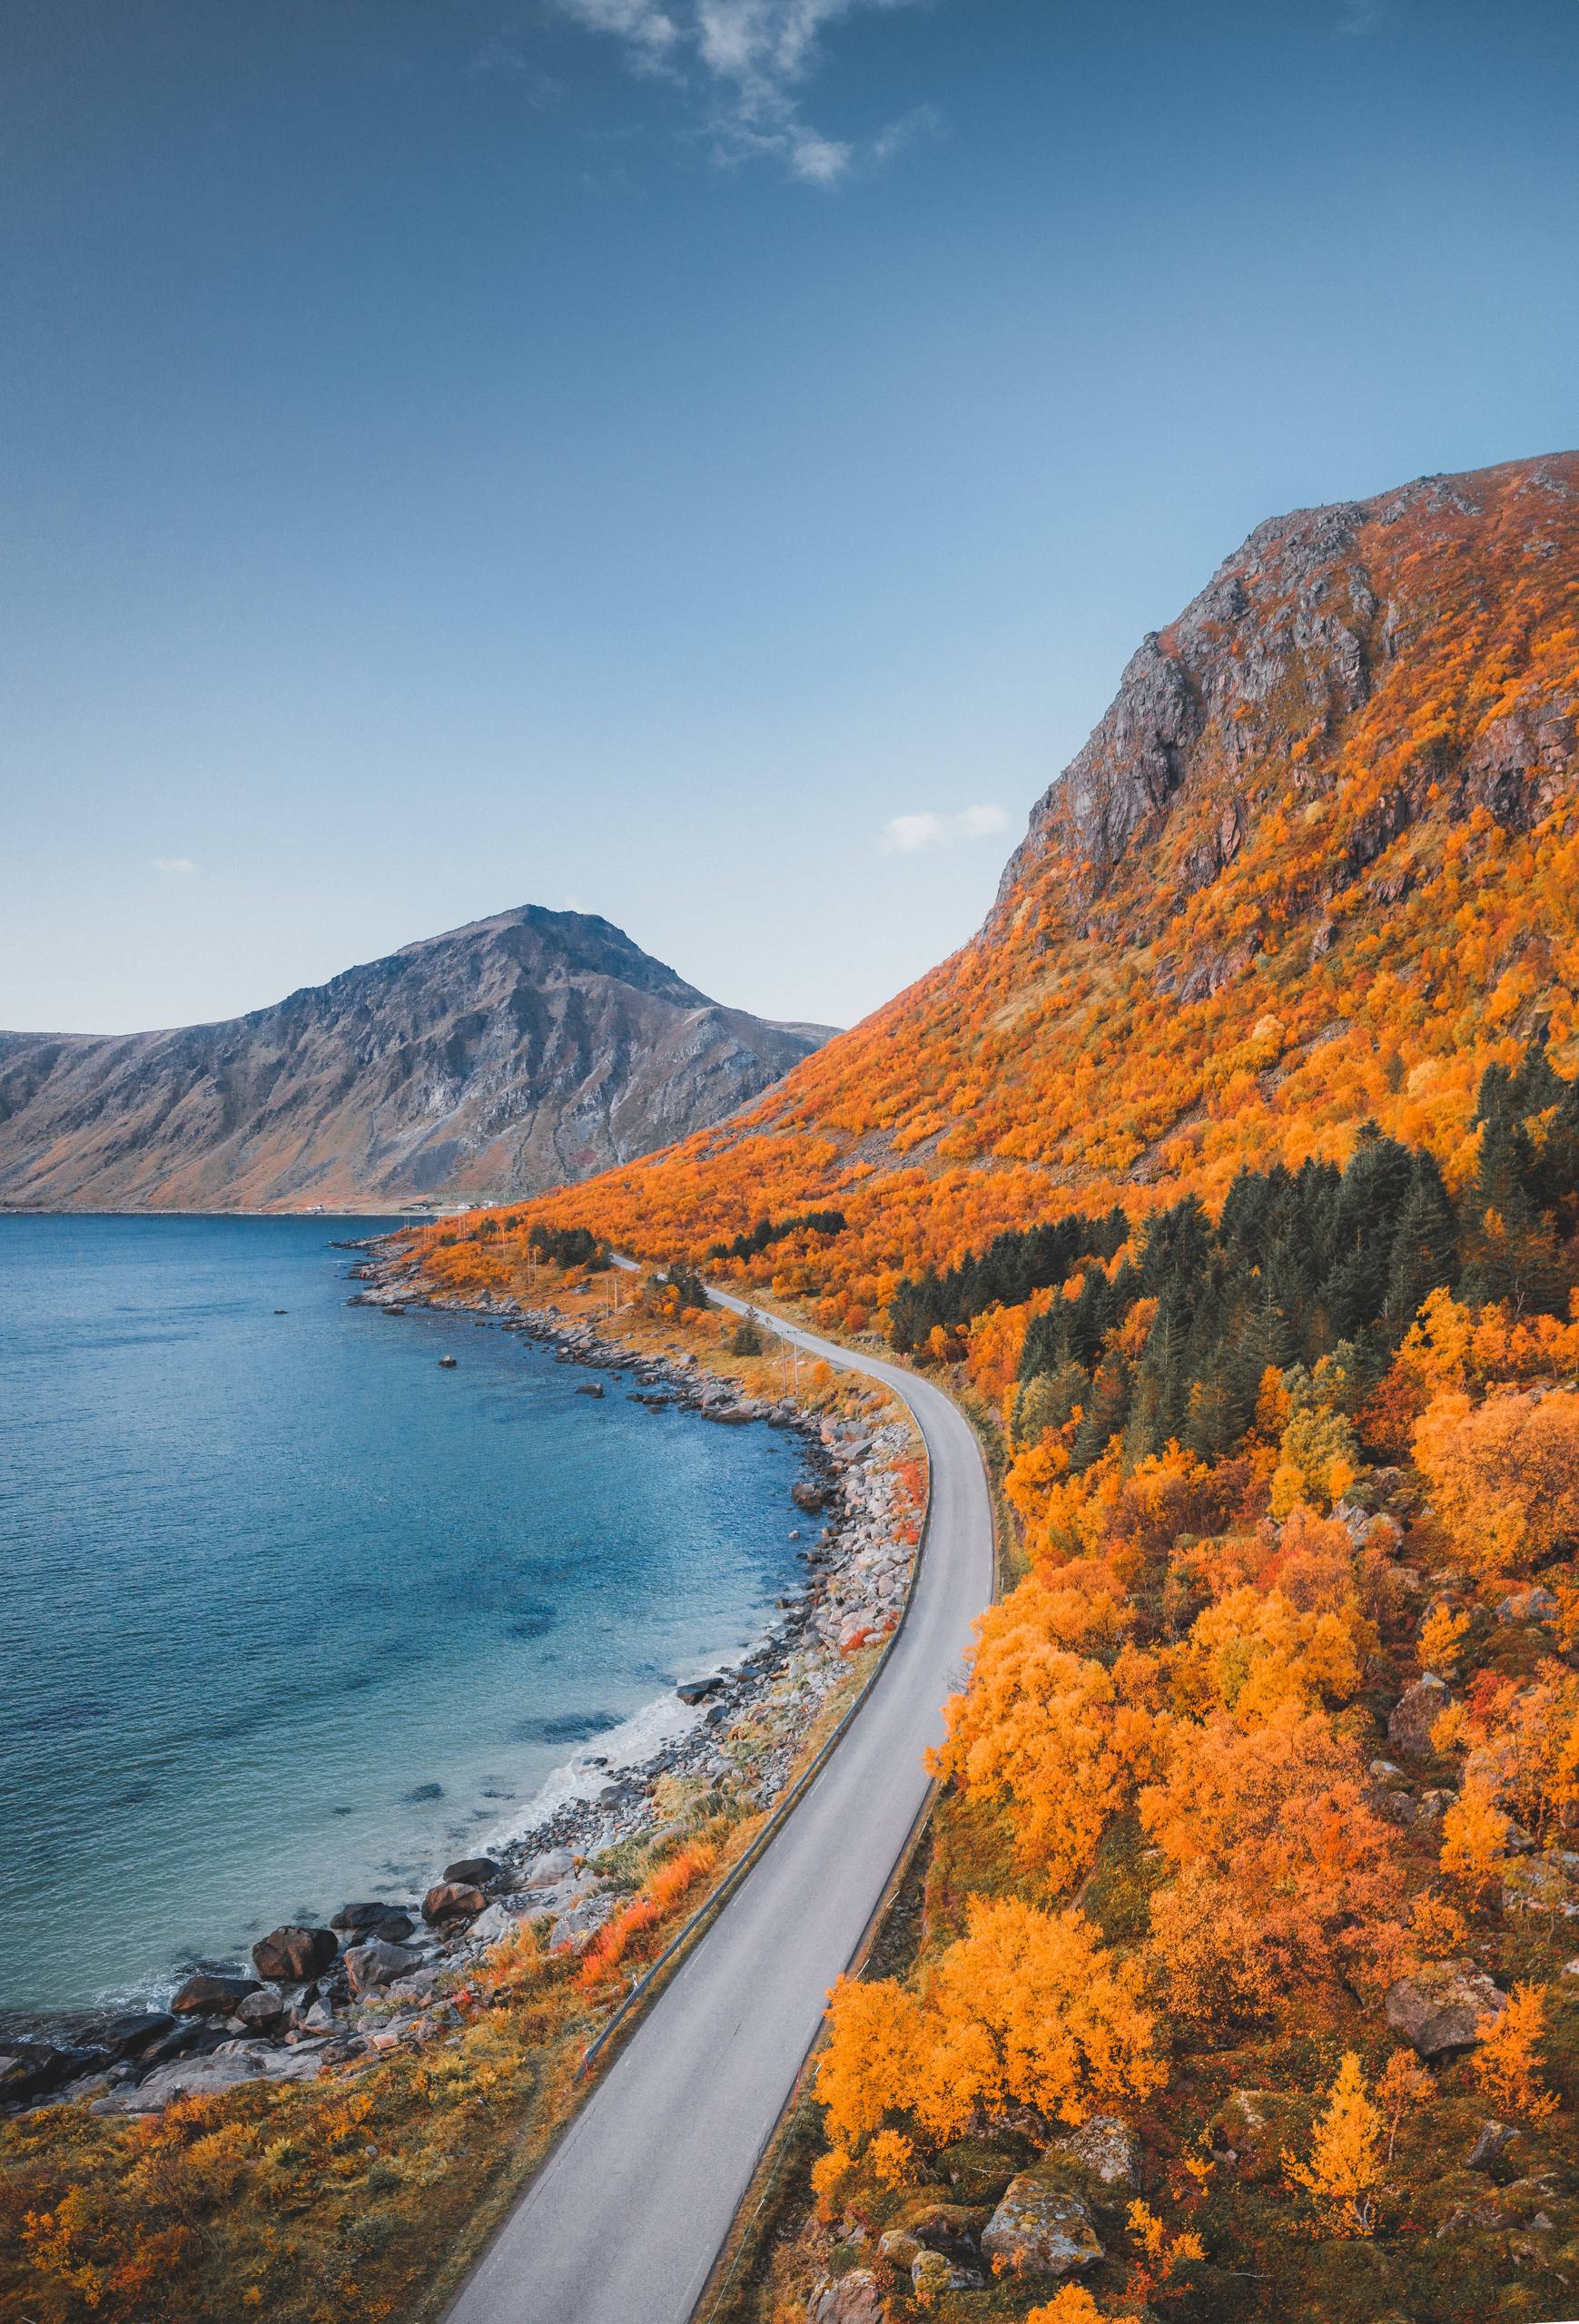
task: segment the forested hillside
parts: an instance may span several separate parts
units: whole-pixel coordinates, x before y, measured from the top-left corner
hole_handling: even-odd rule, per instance
[[[1450,478],[1263,526],[1171,627],[1145,641],[1093,738],[1039,805],[982,933],[929,979],[800,1068],[745,1118],[518,1215],[432,1236],[429,1271],[452,1285],[510,1279],[527,1232],[567,1226],[757,1285],[846,1334],[878,1333],[970,1400],[1002,1461],[1015,1584],[991,1614],[936,1766],[943,1785],[909,1954],[834,1997],[813,2217],[780,2248],[762,2314],[852,2324],[927,2310],[943,2318],[1453,2320],[1571,2314],[1579,2265],[1579,456]]]

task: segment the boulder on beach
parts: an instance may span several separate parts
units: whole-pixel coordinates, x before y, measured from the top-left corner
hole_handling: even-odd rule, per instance
[[[189,1976],[173,1997],[170,2009],[178,2015],[227,2016],[234,2014],[242,2001],[259,1987],[260,1980],[238,1974],[199,1971]]]
[[[14,2103],[38,2098],[104,2061],[104,2052],[44,2042],[7,2042],[0,2052],[0,2102]]]
[[[435,1885],[424,1897],[421,1909],[424,1920],[431,1926],[461,1922],[474,1918],[485,1909],[488,1900],[482,1890],[471,1883],[446,1880]]]
[[[177,2021],[170,2012],[155,2010],[123,2014],[109,2021],[97,2037],[116,2058],[130,2058],[138,2055],[173,2030]]]
[[[409,1976],[421,1965],[424,1956],[419,1951],[375,1937],[348,1949],[344,1957],[352,1994],[358,1996],[380,1989]]]
[[[706,1678],[682,1682],[675,1690],[680,1700],[689,1707],[695,1707],[721,1691],[725,1682],[722,1677],[715,1675]]]
[[[330,1928],[301,1925],[281,1925],[252,1946],[252,1963],[261,1980],[291,1983],[308,1983],[331,1967],[338,1957],[339,1946],[335,1932]]]
[[[445,1882],[469,1884],[475,1886],[485,1886],[503,1877],[504,1867],[492,1858],[486,1856],[474,1856],[460,1859],[446,1866],[442,1877]]]
[[[289,2014],[289,2005],[278,1984],[266,1982],[239,2004],[235,2015],[244,2025],[262,2029],[276,2025]]]
[[[406,1907],[379,1900],[350,1903],[331,1918],[331,1926],[335,1931],[377,1935],[391,1942],[400,1942],[411,1934],[416,1923]]]
[[[558,1847],[541,1852],[524,1867],[520,1876],[520,1884],[523,1888],[528,1888],[560,1880],[571,1874],[575,1868],[575,1857],[567,1848]]]

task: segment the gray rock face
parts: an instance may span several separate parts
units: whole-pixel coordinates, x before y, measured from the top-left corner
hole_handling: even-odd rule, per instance
[[[1429,2061],[1456,2054],[1475,2046],[1482,2038],[1482,2021],[1499,2014],[1506,2006],[1506,1996],[1486,1975],[1467,1960],[1451,1960],[1428,1965],[1412,1976],[1400,1979],[1388,1988],[1384,2003],[1390,2029],[1410,2043],[1421,2058]]]
[[[999,2270],[1017,2277],[1063,2278],[1100,2262],[1104,2252],[1084,2205],[1042,2172],[1033,2170],[1013,2179],[981,2237],[982,2252]]]
[[[1149,635],[1124,671],[1117,696],[1082,749],[1033,809],[1027,837],[1006,868],[995,910],[1011,910],[1025,882],[1048,858],[1063,863],[1079,901],[1097,899],[1130,846],[1162,833],[1182,792],[1209,782],[1213,812],[1196,821],[1179,868],[1184,894],[1204,888],[1240,850],[1253,809],[1251,772],[1272,735],[1291,743],[1304,731],[1331,731],[1369,700],[1375,674],[1406,648],[1426,609],[1400,595],[1387,598],[1372,546],[1385,528],[1416,509],[1444,519],[1480,513],[1486,476],[1422,478],[1370,500],[1296,511],[1261,525],[1166,631]],[[1462,772],[1469,796],[1505,823],[1525,828],[1572,774],[1575,738],[1574,704],[1562,699],[1488,724],[1465,755]],[[1401,783],[1377,801],[1349,836],[1346,874],[1357,877],[1403,833],[1419,810],[1412,790]],[[1544,496],[1566,497],[1567,460],[1531,464],[1523,516],[1532,543],[1542,537]],[[1202,994],[1233,969],[1221,961],[1201,964]]]
[[[157,2112],[175,2098],[212,2095],[258,2080],[301,2082],[316,2079],[321,2063],[321,2044],[303,2044],[294,2048],[273,2048],[237,2041],[202,2057],[179,2060],[157,2068],[142,2081],[96,2101],[91,2110],[97,2114],[140,2114]]]
[[[715,1003],[601,919],[528,906],[411,946],[242,1019],[178,1030],[115,1037],[0,1033],[0,1198],[46,1207],[238,1207],[445,1194],[527,1195],[638,1157],[719,1119],[773,1084],[826,1039],[829,1028],[771,1023]]]
[[[1466,2162],[1466,2168],[1474,2171],[1487,2170],[1491,2163],[1499,2159],[1519,2134],[1514,2126],[1493,2120],[1483,2122]]]

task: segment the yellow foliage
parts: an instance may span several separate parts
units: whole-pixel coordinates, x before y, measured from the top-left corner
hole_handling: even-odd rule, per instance
[[[1365,1642],[1363,1623],[1352,1599],[1346,1610],[1298,1612],[1278,1588],[1264,1591],[1246,1583],[1202,1611],[1174,1661],[1175,1693],[1179,1708],[1197,1712],[1217,1706],[1232,1712],[1241,1725],[1256,1725],[1288,1702],[1303,1709],[1347,1700],[1358,1689]]]
[[[1019,2103],[1077,2124],[1102,2104],[1146,2096],[1163,2085],[1167,2072],[1155,2053],[1156,2022],[1143,2003],[1139,1968],[1110,1955],[1079,1912],[1041,1913],[1017,1899],[970,1899],[967,1935],[945,1949],[931,1970],[923,1999],[887,1980],[867,1984],[843,1979],[830,1996],[829,2037],[817,2070],[816,2087],[833,2136],[846,2147],[887,2126],[890,2113],[906,2114],[933,2142],[957,2136],[978,2108],[991,2118]]]
[[[1382,2174],[1377,2150],[1383,2126],[1382,2117],[1367,2094],[1357,2053],[1347,2053],[1330,2093],[1327,2110],[1315,2127],[1308,2161],[1302,2161],[1286,2150],[1282,2160],[1288,2178],[1312,2196],[1328,2232],[1352,2236],[1369,2235],[1374,2224],[1373,2193]]]
[[[1474,2056],[1473,2068],[1477,2085],[1498,2110],[1531,2120],[1542,2120],[1557,2111],[1559,2101],[1541,2085],[1539,2052],[1545,2028],[1545,1996],[1539,1987],[1527,1984],[1516,1984],[1505,2008],[1495,2017],[1482,2021],[1483,2039]]]
[[[1418,1643],[1418,1658],[1422,1670],[1439,1673],[1450,1670],[1457,1660],[1463,1640],[1470,1627],[1470,1617],[1465,1612],[1453,1610],[1446,1602],[1439,1602],[1431,1608],[1422,1627]]]
[[[929,1761],[935,1775],[958,1781],[970,1797],[1011,1798],[1015,1807],[1016,1847],[1021,1861],[1041,1870],[1054,1889],[1065,1886],[1090,1866],[1108,1821],[1132,1803],[1138,1784],[1156,1767],[1161,1727],[1154,1712],[1123,1698],[1113,1672],[1104,1663],[1053,1644],[1047,1629],[1065,1612],[1064,1596],[1034,1580],[982,1619],[971,1689],[947,1705],[948,1740]],[[1134,1683],[1140,1678],[1133,1657],[1122,1668]]]
[[[1509,1819],[1497,1807],[1494,1791],[1483,1777],[1467,1776],[1462,1789],[1444,1816],[1441,1868],[1478,1896],[1499,1878],[1510,1827]]]
[[[1283,1428],[1271,1489],[1271,1509],[1274,1519],[1283,1520],[1302,1503],[1328,1509],[1343,1497],[1359,1473],[1360,1459],[1353,1428],[1342,1413],[1327,1410],[1312,1402],[1295,1406]]]

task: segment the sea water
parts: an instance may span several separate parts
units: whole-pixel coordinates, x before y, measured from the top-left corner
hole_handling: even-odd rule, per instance
[[[674,1684],[757,1636],[794,1571],[794,1436],[637,1404],[611,1379],[601,1401],[575,1393],[591,1375],[525,1338],[454,1317],[349,1305],[354,1255],[331,1246],[389,1224],[350,1218],[44,1216],[0,1216],[0,2010],[68,2007],[165,1990],[184,1963],[242,1955],[252,1937],[282,1920],[320,1920],[356,1896],[417,1895],[447,1862],[518,1826],[545,1786],[602,1781],[588,1759],[628,1760],[685,1718]]]

